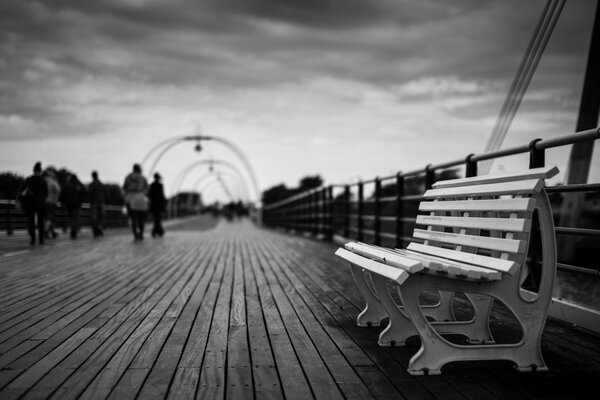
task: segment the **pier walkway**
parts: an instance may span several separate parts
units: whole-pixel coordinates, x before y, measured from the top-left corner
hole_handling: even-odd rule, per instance
[[[192,220],[171,227],[164,238],[134,243],[128,230],[109,231],[101,241],[83,237],[76,241],[63,240],[34,248],[19,247],[13,238],[10,246],[0,246],[0,399],[270,399],[585,399],[600,398],[600,335],[553,320],[548,321],[543,339],[543,353],[551,370],[546,373],[518,373],[506,362],[467,362],[445,365],[442,376],[414,377],[406,372],[408,361],[420,345],[415,336],[402,348],[379,348],[376,339],[381,328],[357,328],[354,321],[363,304],[346,264],[333,255],[336,245],[262,229],[247,222],[221,222],[213,229],[202,229],[202,222]],[[495,306],[492,317],[494,335],[501,340],[515,338],[515,329],[503,308]]]

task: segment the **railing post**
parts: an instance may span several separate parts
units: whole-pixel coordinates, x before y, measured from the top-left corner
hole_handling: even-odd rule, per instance
[[[477,161],[473,161],[472,158],[475,155],[473,154],[474,153],[470,154],[466,157],[465,162],[466,166],[465,177],[472,177],[477,176],[478,171],[477,170]]]
[[[344,237],[349,239],[350,235],[350,224],[351,202],[350,189],[349,185],[345,185],[344,193],[345,201],[344,224]]]
[[[333,185],[329,185],[326,191],[327,206],[326,208],[327,212],[326,239],[328,240],[332,240],[334,234],[333,201]]]
[[[529,144],[529,152],[530,156],[529,163],[529,169],[544,167],[545,165],[545,149],[537,149],[536,146],[537,142],[542,141],[541,137],[533,140]]]
[[[319,233],[319,209],[320,205],[319,190],[314,188],[311,194],[312,222],[312,227],[311,231],[312,235],[316,237]]]
[[[326,220],[327,216],[326,209],[327,191],[327,187],[322,187],[320,190],[320,218],[319,235],[324,238],[326,231]]]
[[[395,203],[396,231],[395,247],[402,248],[402,238],[404,235],[404,221],[403,202],[402,198],[404,195],[404,177],[399,172],[396,176],[396,199]]]
[[[7,235],[10,236],[13,234],[12,223],[12,217],[11,215],[12,203],[10,199],[7,202]]]
[[[381,181],[378,177],[375,178],[374,199],[374,245],[381,245],[381,234],[380,236],[381,230],[381,205],[380,201],[381,195]]]
[[[358,201],[357,224],[357,241],[364,241],[363,234],[363,223],[364,205],[363,192],[364,186],[362,182],[358,182]]]
[[[434,171],[431,167],[433,165],[429,164],[425,167],[425,190],[427,190],[431,189],[432,185],[433,185],[435,176]]]

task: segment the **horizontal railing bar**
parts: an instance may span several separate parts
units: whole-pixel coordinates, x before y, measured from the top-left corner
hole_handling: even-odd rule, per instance
[[[563,270],[580,273],[590,275],[598,277],[596,278],[600,277],[600,270],[592,269],[593,268],[580,267],[562,263],[557,263],[557,267],[559,270]]]
[[[380,236],[383,237],[393,239],[397,238],[396,237],[396,235],[391,233],[381,232],[380,231]]]
[[[585,184],[574,184],[562,185],[546,187],[546,191],[549,193],[576,192],[589,192],[600,191],[600,183],[591,184],[587,183]]]
[[[600,138],[600,127],[591,129],[555,138],[544,139],[539,141],[535,143],[535,148],[539,150],[563,146],[585,141],[590,141],[595,140]]]
[[[600,230],[596,229],[581,228],[565,227],[555,227],[555,231],[557,234],[572,235],[591,237],[600,237]]]

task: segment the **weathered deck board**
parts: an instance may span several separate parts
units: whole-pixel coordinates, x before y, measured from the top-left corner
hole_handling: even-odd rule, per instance
[[[126,233],[109,235],[101,240],[84,239],[14,252],[15,245],[0,247],[0,399],[206,399],[215,398],[238,399],[392,399],[519,399],[600,398],[600,336],[556,321],[548,322],[542,345],[550,373],[518,374],[506,362],[469,362],[448,364],[442,376],[414,377],[406,372],[407,362],[419,346],[417,337],[409,339],[405,348],[379,348],[376,341],[380,328],[357,328],[354,321],[363,304],[346,265],[332,255],[335,245],[260,229],[248,223],[223,224],[210,231],[194,230],[198,225],[192,219],[163,238],[134,244]],[[503,340],[515,337],[516,330],[503,307],[495,307],[492,317],[493,328]]]

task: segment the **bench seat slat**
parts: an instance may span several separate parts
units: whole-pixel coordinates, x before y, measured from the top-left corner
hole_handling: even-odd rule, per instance
[[[497,258],[445,249],[438,247],[430,246],[413,242],[408,245],[407,249],[420,253],[436,256],[470,264],[498,271],[502,273],[506,273],[513,275],[519,270],[519,264],[514,261],[501,259]]]
[[[345,249],[339,248],[334,254],[352,263],[370,271],[376,273],[396,282],[401,285],[410,275],[407,271],[400,268],[389,266],[354,253]]]
[[[509,199],[481,199],[476,201],[470,200],[458,200],[436,201],[422,201],[419,206],[419,210],[424,212],[439,211],[482,211],[503,212],[516,211],[531,212],[535,207],[535,199],[531,198],[513,198]]]
[[[455,179],[437,182],[431,186],[436,189],[453,187],[495,183],[523,180],[532,179],[548,179],[557,175],[559,171],[557,167],[545,167],[541,168],[537,168],[509,173],[494,174],[464,178]]]
[[[536,179],[513,182],[506,182],[468,186],[453,187],[437,189],[430,189],[424,194],[424,198],[464,197],[469,196],[496,196],[522,194],[530,194],[539,192],[543,187],[545,181]]]
[[[440,271],[444,271],[448,273],[473,279],[478,279],[497,280],[501,279],[502,274],[496,270],[481,267],[470,264],[450,260],[428,254],[420,253],[408,250],[398,249],[393,250],[398,253],[418,260],[422,260],[423,264],[428,268]],[[431,264],[433,268],[430,267]]]
[[[466,228],[491,230],[495,230],[515,232],[529,232],[531,221],[526,219],[514,218],[493,218],[471,217],[457,217],[445,216],[423,215],[418,215],[416,222],[417,224],[441,227]]]
[[[346,249],[366,257],[371,258],[389,265],[404,269],[409,272],[412,273],[418,272],[424,268],[421,262],[412,258],[400,255],[394,251],[377,246],[370,245],[362,243],[356,243],[352,242],[345,245]]]
[[[436,231],[431,231],[420,229],[414,229],[413,237],[425,240],[435,241],[449,244],[466,246],[513,253],[520,253],[524,252],[526,243],[521,240],[490,237],[485,237],[473,235],[459,234]]]

